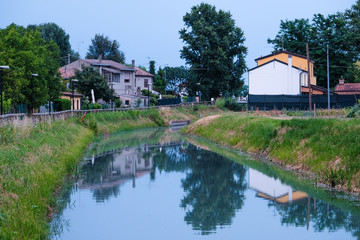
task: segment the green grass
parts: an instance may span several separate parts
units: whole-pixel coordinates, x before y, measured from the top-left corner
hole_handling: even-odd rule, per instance
[[[167,124],[163,112],[156,110],[108,112],[89,114],[83,118],[76,118],[48,123],[39,124],[35,126],[25,125],[18,127],[6,126],[0,128],[0,239],[47,239],[50,233],[49,222],[52,218],[52,214],[58,209],[57,198],[66,184],[66,179],[73,173],[87,146],[94,138],[95,133],[99,135],[113,133],[124,130],[166,126]],[[199,106],[198,111],[194,112],[191,107],[176,110],[179,115],[179,120],[189,116],[194,119],[198,119],[200,114],[208,115],[216,112],[216,108]],[[157,137],[156,131],[149,135],[150,140]],[[175,111],[171,110],[167,113],[170,117]],[[105,144],[117,144],[115,140]],[[130,139],[136,142],[138,139]]]
[[[162,126],[166,125],[164,121],[157,110],[133,110],[129,111],[109,112],[105,112],[90,114],[86,115],[83,122],[86,126],[94,130],[97,130],[99,134],[107,134],[116,132],[124,130],[128,130],[142,128],[148,128]]]
[[[48,236],[50,229],[48,223],[56,203],[55,192],[64,182],[66,177],[71,172],[93,136],[93,132],[85,128],[71,120],[55,122],[51,124],[41,124],[37,125],[33,128],[23,129],[18,128],[2,127],[1,132],[8,131],[5,129],[13,129],[7,135],[6,141],[2,141],[0,147],[0,219],[0,239],[44,239]]]
[[[185,131],[189,134],[194,134],[224,145],[266,156],[268,156],[282,165],[290,167],[300,166],[303,171],[309,171],[315,174],[320,182],[324,182],[333,187],[337,187],[349,191],[359,191],[360,185],[360,120],[356,119],[347,121],[338,119],[302,119],[282,120],[259,117],[251,117],[240,114],[227,114],[212,121],[208,124],[195,127],[189,126]]]

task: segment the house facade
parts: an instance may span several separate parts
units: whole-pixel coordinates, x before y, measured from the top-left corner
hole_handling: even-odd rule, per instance
[[[255,59],[257,66],[249,70],[249,95],[302,95],[309,94],[309,90],[308,71],[309,71],[312,94],[318,94],[322,95],[327,90],[316,85],[316,78],[314,75],[314,61],[310,60],[308,70],[307,62],[307,58],[304,56],[286,51],[280,51],[266,56]]]
[[[135,67],[135,61],[133,60],[131,66],[127,66],[116,62],[111,60],[103,60],[101,58],[97,59],[80,59],[74,62],[64,66],[58,70],[63,78],[69,78],[75,75],[76,71],[81,71],[83,66],[92,67],[98,69],[100,74],[104,77],[109,87],[114,90],[114,96],[121,99],[124,105],[133,106],[140,101],[140,106],[147,106],[146,98],[141,97],[141,90],[150,88],[148,89],[152,92],[153,82],[153,75],[139,68]]]

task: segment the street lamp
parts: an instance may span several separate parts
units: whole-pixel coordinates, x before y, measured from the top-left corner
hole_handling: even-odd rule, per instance
[[[33,77],[38,77],[38,74],[34,73],[33,75],[32,73],[31,82],[31,109],[33,114],[34,110],[34,103],[33,105],[34,100],[33,93],[34,89],[33,84]]]
[[[1,108],[0,115],[3,115],[3,92],[2,94],[3,90],[2,75],[2,71],[0,71],[0,88],[1,104]],[[9,66],[0,66],[0,70],[5,69],[9,69]]]
[[[148,107],[150,107],[150,87],[149,89],[150,83],[148,83]]]
[[[165,78],[165,90],[164,88],[165,92],[165,96],[166,94],[166,84],[167,86],[166,77],[166,67],[170,64],[166,63],[164,64],[165,68],[164,66]]]
[[[75,106],[74,95],[74,86],[77,81],[78,83],[78,79],[73,79],[71,80],[72,84],[72,97],[73,105],[72,103],[73,107],[72,110],[75,110]]]

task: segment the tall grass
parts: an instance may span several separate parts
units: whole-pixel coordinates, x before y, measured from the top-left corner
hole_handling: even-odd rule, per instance
[[[205,125],[200,125],[196,127],[190,127],[185,131],[190,134],[194,134],[201,136],[218,143],[250,152],[260,153],[266,156],[270,156],[272,160],[276,161],[282,165],[291,168],[297,168],[314,173],[318,177],[319,181],[325,182],[331,186],[340,188],[350,191],[360,191],[360,120],[318,119],[303,119],[281,120],[258,117],[247,117],[243,115],[227,115],[216,119]]]
[[[0,151],[0,239],[43,239],[47,238],[49,231],[48,219],[52,216],[56,202],[54,193],[57,188],[61,187],[64,182],[65,178],[72,170],[88,144],[92,140],[93,132],[85,128],[71,120],[54,122],[51,124],[39,124],[34,127],[29,127],[26,130],[18,128],[4,127],[0,130],[2,136],[6,136],[1,142]],[[11,133],[7,132],[11,129]]]

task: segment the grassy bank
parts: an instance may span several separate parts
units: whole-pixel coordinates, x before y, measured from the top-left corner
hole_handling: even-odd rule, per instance
[[[51,124],[39,124],[34,127],[24,126],[20,128],[15,128],[8,126],[0,129],[1,140],[0,153],[0,239],[44,239],[48,236],[49,232],[48,220],[52,217],[53,209],[56,204],[55,193],[63,184],[66,176],[71,173],[93,136],[93,132],[72,120],[54,122]]]
[[[252,117],[240,114],[226,114],[216,118],[205,118],[188,127],[185,131],[189,134],[194,134],[218,143],[255,154],[259,154],[285,167],[294,171],[298,171],[314,177],[319,181],[342,190],[360,192],[360,120],[318,119],[301,119],[283,120],[259,117]]]
[[[77,118],[49,123],[38,124],[34,127],[30,124],[16,127],[8,126],[0,128],[0,239],[46,239],[49,235],[50,228],[49,223],[56,208],[56,198],[64,184],[67,176],[71,175],[88,145],[96,134],[107,134],[125,130],[163,126],[168,125],[171,120],[195,120],[203,116],[212,115],[216,108],[199,106],[195,108],[191,107],[187,108],[137,111],[107,112],[86,115],[82,118]]]

